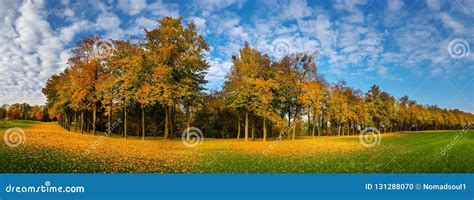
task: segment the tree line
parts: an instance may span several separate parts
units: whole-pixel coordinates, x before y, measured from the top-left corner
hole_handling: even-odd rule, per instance
[[[47,107],[43,105],[30,105],[26,103],[17,103],[9,105],[7,104],[3,104],[0,108],[0,120],[28,120],[45,121],[50,121],[55,120],[55,116],[50,116]]]
[[[474,115],[463,111],[443,109],[436,106],[421,105],[405,96],[398,99],[383,91],[375,84],[366,93],[350,87],[343,80],[333,84],[327,82],[322,75],[318,74],[316,64],[317,54],[308,52],[294,53],[275,60],[246,43],[232,58],[232,66],[220,91],[205,91],[204,86],[207,82],[205,77],[209,64],[204,57],[210,47],[192,22],[183,25],[181,18],[164,17],[159,22],[159,26],[152,30],[145,30],[143,42],[134,42],[123,40],[105,40],[98,36],[87,37],[79,41],[73,50],[66,69],[61,73],[51,76],[42,91],[47,98],[47,109],[57,117],[59,123],[68,130],[97,133],[97,131],[105,131],[110,124],[120,119],[122,126],[107,132],[111,134],[120,134],[125,138],[132,135],[139,137],[162,137],[166,139],[178,136],[185,130],[192,126],[200,128],[207,137],[243,139],[247,141],[259,138],[266,140],[284,133],[289,140],[300,136],[343,135],[352,135],[357,134],[366,127],[375,127],[383,132],[446,129],[459,129],[474,120]]]

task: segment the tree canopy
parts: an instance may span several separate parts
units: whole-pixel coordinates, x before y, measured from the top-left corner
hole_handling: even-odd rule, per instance
[[[110,133],[140,136],[144,139],[149,136],[161,136],[166,139],[176,136],[194,125],[202,129],[207,137],[217,137],[222,138],[233,137],[242,138],[241,129],[245,141],[281,136],[285,133],[287,138],[294,139],[299,136],[344,135],[358,134],[365,127],[375,127],[383,132],[417,130],[446,129],[459,129],[474,120],[473,114],[454,109],[450,110],[428,105],[421,105],[405,96],[397,99],[374,84],[366,93],[348,86],[344,80],[333,84],[327,82],[317,70],[317,54],[313,52],[299,52],[287,55],[278,60],[274,59],[247,43],[232,56],[232,66],[225,80],[221,91],[205,91],[204,86],[207,82],[205,78],[209,65],[204,54],[211,49],[193,23],[183,24],[181,18],[164,17],[159,22],[159,26],[154,29],[144,31],[144,40],[136,44],[126,40],[105,40],[99,36],[88,37],[79,41],[73,51],[67,67],[63,72],[50,77],[43,90],[47,99],[46,106],[52,116],[56,116],[61,125],[69,130],[73,127],[84,132],[104,131],[114,120],[121,119],[123,125]],[[20,108],[14,106],[0,111],[0,118],[19,118]]]

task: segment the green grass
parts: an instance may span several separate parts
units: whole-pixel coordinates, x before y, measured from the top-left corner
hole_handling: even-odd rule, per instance
[[[210,164],[201,166],[201,170],[205,172],[239,172],[260,173],[264,172],[269,173],[326,173],[470,173],[474,172],[474,130],[463,134],[459,131],[445,131],[443,132],[409,132],[397,133],[401,137],[393,137],[383,138],[380,144],[374,147],[364,149],[345,153],[333,153],[311,154],[300,156],[287,156],[275,157],[248,155],[237,152],[222,151],[218,150],[207,152],[205,163],[219,163],[218,168],[216,165]],[[358,138],[341,138],[356,143],[360,142]],[[452,141],[454,144],[443,153],[441,150],[446,148]],[[457,136],[462,139],[453,140]]]
[[[36,121],[26,120],[18,120],[10,121],[0,120],[0,130],[2,129],[6,129],[14,127],[25,128],[30,127],[35,124],[40,123]]]
[[[289,148],[288,153],[263,155],[261,150],[274,142],[247,142],[230,140],[210,139],[205,140],[202,146],[197,148],[181,148],[178,141],[169,151],[179,150],[190,152],[197,158],[195,162],[185,162],[179,166],[164,165],[162,159],[152,163],[159,166],[150,168],[122,162],[106,155],[97,155],[97,157],[81,156],[64,151],[63,147],[47,147],[39,145],[27,145],[17,148],[12,148],[0,144],[0,172],[39,173],[74,173],[79,172],[86,173],[99,172],[103,173],[132,172],[166,173],[170,172],[213,173],[474,173],[474,131],[462,132],[458,131],[408,132],[393,133],[382,137],[380,144],[369,148],[361,146],[358,136],[340,137],[325,137],[313,139],[302,139],[295,141],[284,141],[274,144],[280,148]],[[16,121],[11,123],[19,127],[33,127],[38,122]],[[141,140],[126,140],[118,138],[110,139],[117,142],[125,141],[127,145],[140,145]],[[128,159],[144,164],[143,158],[130,155]],[[331,145],[331,148],[321,148],[321,145]],[[153,149],[150,151],[163,151],[163,149]],[[81,134],[67,132],[63,134]],[[151,141],[160,145],[159,141]],[[346,148],[338,147],[346,144]],[[107,148],[114,148],[114,146],[107,146]],[[309,151],[300,151],[305,148]],[[110,167],[113,166],[126,166],[124,167]]]

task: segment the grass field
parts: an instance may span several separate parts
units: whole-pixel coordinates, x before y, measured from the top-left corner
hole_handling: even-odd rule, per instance
[[[195,173],[474,173],[474,132],[450,131],[416,132],[404,132],[383,134],[379,145],[370,148],[362,145],[357,136],[307,138],[290,141],[285,140],[264,142],[260,141],[245,142],[232,139],[204,139],[202,145],[190,148],[182,144],[181,140],[164,141],[159,139],[140,140],[134,139],[110,138],[66,131],[54,123],[46,123],[26,121],[9,122],[9,126],[0,128],[2,139],[6,128],[14,126],[22,128],[26,136],[23,144],[14,148],[7,146],[3,141],[0,147],[0,172],[5,173],[82,173]]]

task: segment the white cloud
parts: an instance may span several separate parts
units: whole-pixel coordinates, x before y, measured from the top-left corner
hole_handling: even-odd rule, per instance
[[[100,13],[96,20],[94,27],[97,30],[102,30],[107,32],[107,33],[106,37],[111,38],[123,38],[124,34],[122,29],[120,27],[121,21],[116,14],[109,12],[103,12],[101,13]]]
[[[144,29],[150,30],[156,28],[158,25],[158,21],[154,20],[144,17],[139,17],[132,21],[132,25],[128,27],[124,30],[120,30],[124,38],[120,38],[120,39],[139,40],[143,39],[144,35]],[[131,41],[134,42],[138,42],[136,41]],[[115,38],[113,39],[118,39],[116,38]]]
[[[36,2],[25,1],[21,5],[9,4],[1,4],[6,14],[4,21],[0,26],[1,31],[0,36],[0,53],[2,56],[0,62],[0,99],[0,103],[4,103],[27,102],[35,104],[40,104],[44,103],[44,97],[41,93],[41,89],[51,74],[61,71],[65,66],[66,58],[59,55],[64,55],[64,42],[70,42],[71,35],[66,29],[61,36],[52,30],[49,24],[46,20],[45,12],[43,12],[43,2]]]
[[[358,12],[359,10],[358,6],[361,6],[367,4],[367,0],[336,0],[334,4],[334,8],[340,10],[345,10],[349,12]]]
[[[148,5],[146,10],[156,17],[161,17],[165,16],[178,17],[179,15],[179,6],[176,4],[166,4],[161,1],[162,0],[157,0],[157,1],[149,5]]]
[[[67,8],[62,11],[64,12],[59,13],[66,18],[69,18],[74,16],[75,14],[73,10],[69,8]]]
[[[194,23],[201,32],[206,32],[206,19],[198,17],[190,17],[190,21],[193,21]]]
[[[388,73],[388,68],[383,66],[379,66],[381,67],[378,67],[377,72],[380,76],[385,77]]]
[[[283,5],[281,6],[282,10],[281,16],[285,19],[289,20],[294,19],[299,19],[310,16],[312,13],[310,7],[308,7],[306,0],[291,0],[287,3],[289,4]]]
[[[389,12],[396,12],[400,11],[403,6],[404,6],[404,2],[401,0],[391,0],[393,1],[388,1],[388,5],[387,5],[388,7],[387,8]]]
[[[224,16],[216,15],[211,15],[209,20],[210,24],[209,25],[209,30],[210,28],[212,34],[220,35],[222,37],[227,35],[227,39],[233,42],[240,41],[240,42],[247,41],[251,40],[249,34],[241,24],[241,20],[240,17],[233,15]]]
[[[206,77],[206,79],[210,82],[205,87],[211,90],[214,89],[220,89],[220,85],[224,80],[232,65],[232,62],[229,60],[223,60],[220,58],[216,58],[208,57],[207,59],[209,62],[210,67],[207,72]]]
[[[361,12],[357,12],[349,16],[343,17],[342,20],[349,23],[363,23],[365,18],[363,14]]]
[[[118,5],[117,7],[122,11],[130,15],[134,15],[138,14],[146,8],[147,8],[147,4],[145,0],[118,0]]]
[[[237,7],[240,7],[243,3],[243,1],[235,0],[199,0],[195,2],[195,6],[197,6],[198,10],[201,12],[202,16],[206,17],[212,14],[213,12],[221,10],[228,7],[232,5],[237,5]]]
[[[403,23],[399,21],[406,15],[406,10],[403,9],[405,5],[403,1],[404,0],[392,0],[385,3],[387,3],[384,11],[384,22],[385,26],[389,26],[389,27],[401,24]]]
[[[282,39],[288,42],[292,52],[318,50],[320,60],[329,72],[345,78],[345,73],[371,73],[371,75],[385,76],[393,65],[400,66],[414,73],[425,74],[428,70],[440,73],[462,71],[472,75],[469,67],[474,59],[474,54],[455,62],[449,56],[446,50],[446,45],[442,46],[439,42],[460,36],[472,44],[474,30],[464,14],[471,13],[457,7],[449,14],[440,10],[453,5],[443,2],[426,0],[427,8],[412,10],[401,1],[388,1],[382,9],[385,20],[374,10],[368,9],[367,0],[350,1],[346,0],[335,0],[333,6],[337,14],[333,14],[333,9],[310,5],[304,0],[265,1],[257,3],[257,10],[240,10],[245,1],[235,0],[205,0],[186,5],[180,5],[159,0],[154,2],[128,0],[120,1],[117,7],[109,3],[114,1],[84,3],[94,9],[84,11],[84,5],[63,0],[55,12],[46,12],[41,2],[14,2],[7,4],[1,0],[0,12],[3,16],[0,27],[0,103],[11,103],[21,101],[43,103],[44,98],[40,91],[45,81],[52,74],[61,71],[70,55],[68,48],[76,42],[78,34],[85,36],[96,33],[104,34],[105,38],[126,39],[131,36],[143,37],[143,29],[154,29],[162,16],[178,16],[183,13],[185,22],[194,21],[201,33],[206,35],[211,46],[211,52],[205,55],[211,66],[207,77],[210,82],[207,87],[217,89],[223,81],[231,65],[231,55],[239,50],[245,41],[273,57],[272,45],[275,40]],[[374,46],[373,42],[384,25],[391,30],[388,40]],[[370,54],[365,56],[359,68],[353,69],[350,62],[370,47]],[[61,23],[48,23],[49,14],[62,19]],[[443,23],[438,28],[434,27],[433,20]],[[394,29],[387,27],[395,23],[399,26]],[[455,35],[444,35],[445,30]],[[404,18],[404,13],[409,13],[410,17]]]
[[[442,2],[443,1],[435,0],[426,0],[426,4],[427,4],[429,9],[432,10],[436,11],[440,10]]]
[[[444,26],[449,29],[451,29],[455,32],[458,33],[463,32],[464,28],[464,26],[460,23],[452,18],[448,13],[444,12],[439,15],[441,16],[439,16],[442,21]]]
[[[68,26],[62,28],[59,32],[59,37],[64,44],[67,44],[72,41],[73,37],[84,27],[86,27],[90,26],[90,22],[86,21],[78,21],[80,22],[75,22]]]
[[[70,2],[69,0],[62,0],[60,1],[61,5],[66,6],[68,6]]]

